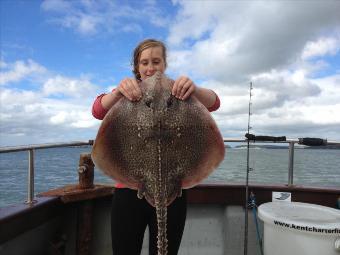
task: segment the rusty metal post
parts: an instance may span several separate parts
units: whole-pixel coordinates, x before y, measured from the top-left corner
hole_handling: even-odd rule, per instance
[[[79,204],[78,209],[77,239],[76,247],[77,255],[91,255],[91,247],[93,232],[93,200],[85,200]],[[94,175],[94,165],[91,158],[91,154],[84,153],[80,155],[78,172],[79,176],[79,189],[89,189],[94,187],[93,183]]]
[[[82,189],[86,189],[93,188],[94,186],[93,182],[94,180],[94,165],[91,158],[91,155],[87,153],[82,153],[80,156],[78,172],[79,178],[79,188]]]

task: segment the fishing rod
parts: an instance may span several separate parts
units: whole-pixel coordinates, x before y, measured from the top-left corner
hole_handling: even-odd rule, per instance
[[[250,140],[253,140],[255,142],[256,138],[259,139],[270,139],[278,141],[286,140],[286,137],[277,137],[261,136],[257,136],[250,134],[250,129],[252,128],[250,125],[250,118],[252,114],[251,108],[252,102],[252,88],[253,90],[252,82],[250,82],[249,89],[249,97],[248,120],[248,131],[246,135],[247,141],[247,159],[246,178],[245,197],[246,195],[245,202],[245,220],[244,243],[244,255],[247,255],[248,251],[248,208],[252,208],[253,215],[256,228],[257,237],[259,244],[260,251],[261,255],[263,255],[262,239],[261,237],[257,219],[256,210],[255,193],[251,192],[249,200],[249,173],[254,169],[250,167]]]
[[[245,192],[246,196],[245,201],[245,222],[244,241],[244,255],[247,255],[248,247],[248,204],[249,196],[248,192],[249,186],[249,174],[250,170],[249,163],[250,145],[250,141],[251,140],[247,139],[247,159],[246,178],[246,183]],[[251,103],[252,95],[252,88],[253,90],[252,82],[250,82],[249,89],[249,97],[248,116],[248,125],[247,130],[248,130],[247,134],[251,133],[250,132],[251,127],[250,124],[251,109],[252,101]]]

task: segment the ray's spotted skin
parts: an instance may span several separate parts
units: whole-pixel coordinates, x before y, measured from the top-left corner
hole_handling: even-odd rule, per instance
[[[99,129],[92,152],[92,157],[97,167],[107,175],[130,188],[138,190],[138,198],[145,198],[156,209],[158,228],[157,243],[159,255],[167,255],[167,239],[166,234],[167,206],[173,202],[176,197],[181,195],[182,188],[189,188],[197,184],[209,175],[219,164],[223,160],[225,151],[222,137],[215,122],[206,108],[193,96],[184,101],[176,98],[171,94],[174,81],[168,78],[160,72],[156,72],[153,76],[144,80],[140,85],[142,96],[141,100],[132,102],[125,98],[120,99],[110,110],[106,115]]]

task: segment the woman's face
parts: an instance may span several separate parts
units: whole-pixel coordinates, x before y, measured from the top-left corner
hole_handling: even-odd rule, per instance
[[[141,80],[143,80],[151,76],[157,71],[164,73],[166,67],[165,62],[163,55],[163,51],[161,47],[157,46],[158,47],[151,47],[144,50],[141,53],[139,61],[138,69],[141,76]]]

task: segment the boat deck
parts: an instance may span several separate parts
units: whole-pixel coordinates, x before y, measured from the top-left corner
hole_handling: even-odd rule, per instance
[[[88,200],[64,203],[57,197],[44,197],[38,198],[38,202],[30,206],[23,204],[0,209],[0,254],[12,255],[23,254],[27,255],[48,254],[63,254],[67,255],[80,254],[89,254],[102,255],[111,254],[110,225],[111,195]],[[244,246],[244,208],[243,204],[245,185],[200,185],[188,191],[188,211],[187,220],[179,255],[198,255],[202,254],[221,255],[236,255],[243,254]],[[262,186],[250,186],[250,190],[257,196],[258,205],[271,200],[271,191],[287,191],[292,192],[292,201],[308,202],[332,207],[336,207],[337,200],[340,196],[340,189],[325,188],[321,189],[300,187],[276,186]],[[84,249],[84,253],[79,253],[77,246],[79,231],[80,211],[92,207],[90,230],[87,237],[89,241],[85,246],[81,245]],[[249,210],[248,255],[254,255],[260,254],[256,234],[253,216]],[[146,231],[142,254],[147,255],[148,235]]]

